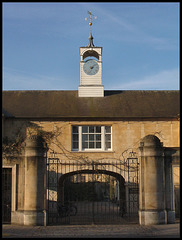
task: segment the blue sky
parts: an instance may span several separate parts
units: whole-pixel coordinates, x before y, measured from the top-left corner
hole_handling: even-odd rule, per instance
[[[131,2],[127,3],[119,2],[114,3],[80,2],[65,3],[61,2],[50,3],[44,2],[39,3],[33,2],[17,3],[3,2],[3,80],[2,84],[3,90],[77,90],[80,82],[80,64],[79,47],[88,45],[89,29],[88,21],[85,21],[85,17],[88,17],[87,11],[90,11],[98,17],[93,22],[92,32],[95,46],[103,46],[103,72],[102,79],[105,90],[174,90],[179,89],[179,3],[175,2],[149,3],[139,3]]]

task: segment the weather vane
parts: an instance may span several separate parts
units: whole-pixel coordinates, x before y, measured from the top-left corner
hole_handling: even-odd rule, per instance
[[[91,30],[92,23],[93,19],[92,21],[93,18],[91,17],[94,17],[94,19],[97,19],[97,17],[93,15],[90,11],[88,11],[89,17],[90,23],[89,21],[90,30],[90,34],[91,36],[91,32],[92,28]],[[85,21],[87,21],[87,18],[85,18]]]

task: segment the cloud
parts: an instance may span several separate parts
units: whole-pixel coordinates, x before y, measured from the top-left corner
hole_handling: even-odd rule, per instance
[[[98,6],[98,4],[97,3],[94,7],[95,12],[99,15],[98,19],[102,19],[104,20],[103,22],[106,26],[108,29],[108,25],[111,24],[115,23],[121,27],[122,27],[122,31],[124,29],[130,31],[135,31],[135,25],[128,22],[124,17],[118,16],[117,16],[115,12],[112,12],[108,10],[105,10],[107,9],[102,7],[104,6]],[[88,5],[86,5],[87,7],[88,9]],[[85,4],[82,5],[85,6]],[[91,6],[93,7],[92,4]]]
[[[153,20],[153,24],[150,24],[150,28],[152,26],[150,33],[149,34],[148,26],[147,24],[143,25],[139,20],[137,21],[137,19],[142,17],[142,12],[140,16],[138,16],[138,14],[137,10],[136,12],[136,16],[134,16],[136,20],[136,21],[128,20],[133,18],[126,18],[124,14],[117,15],[117,13],[97,5],[93,6],[100,16],[101,14],[100,18],[103,18],[105,26],[107,26],[107,30],[109,28],[108,34],[103,33],[106,38],[109,38],[116,41],[122,41],[140,44],[147,44],[151,46],[155,49],[162,50],[173,50],[177,48],[178,46],[178,42],[169,38],[170,37],[165,37],[157,36],[156,29],[159,29],[157,22],[157,21],[159,21],[154,18]],[[143,17],[143,21],[147,21],[149,20],[145,18],[145,14]],[[168,31],[167,27],[164,31]]]
[[[178,69],[173,69],[171,70],[165,70],[158,73],[152,75],[146,76],[140,79],[132,79],[127,82],[120,84],[112,86],[110,87],[113,89],[133,90],[175,90],[179,89],[179,73]]]

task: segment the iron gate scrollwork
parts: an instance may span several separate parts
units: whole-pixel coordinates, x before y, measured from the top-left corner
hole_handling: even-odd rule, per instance
[[[132,151],[131,153],[130,151],[130,155],[127,159],[128,180],[127,183],[128,181],[128,213],[129,217],[130,217],[135,214],[138,213],[139,205],[139,188],[138,184],[139,184],[138,180],[138,176],[139,164],[137,156],[136,158],[136,153]]]
[[[47,194],[48,224],[117,224],[117,223],[121,224],[136,219],[133,217],[138,215],[138,158],[131,157],[122,162],[118,160],[112,161],[92,161],[88,162],[64,161],[54,157],[54,158],[47,158]]]

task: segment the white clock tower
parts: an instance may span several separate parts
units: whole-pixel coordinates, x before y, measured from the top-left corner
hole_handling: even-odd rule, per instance
[[[93,43],[93,37],[90,29],[89,43],[88,46],[84,47],[80,47],[80,58],[81,56],[80,63],[80,84],[78,89],[78,93],[79,97],[103,97],[104,95],[104,87],[102,84],[102,58],[101,60],[102,54],[102,47],[95,47]],[[91,20],[92,20],[91,16],[93,16],[91,12],[87,12],[90,14],[90,24],[89,22],[90,28],[92,24]]]

